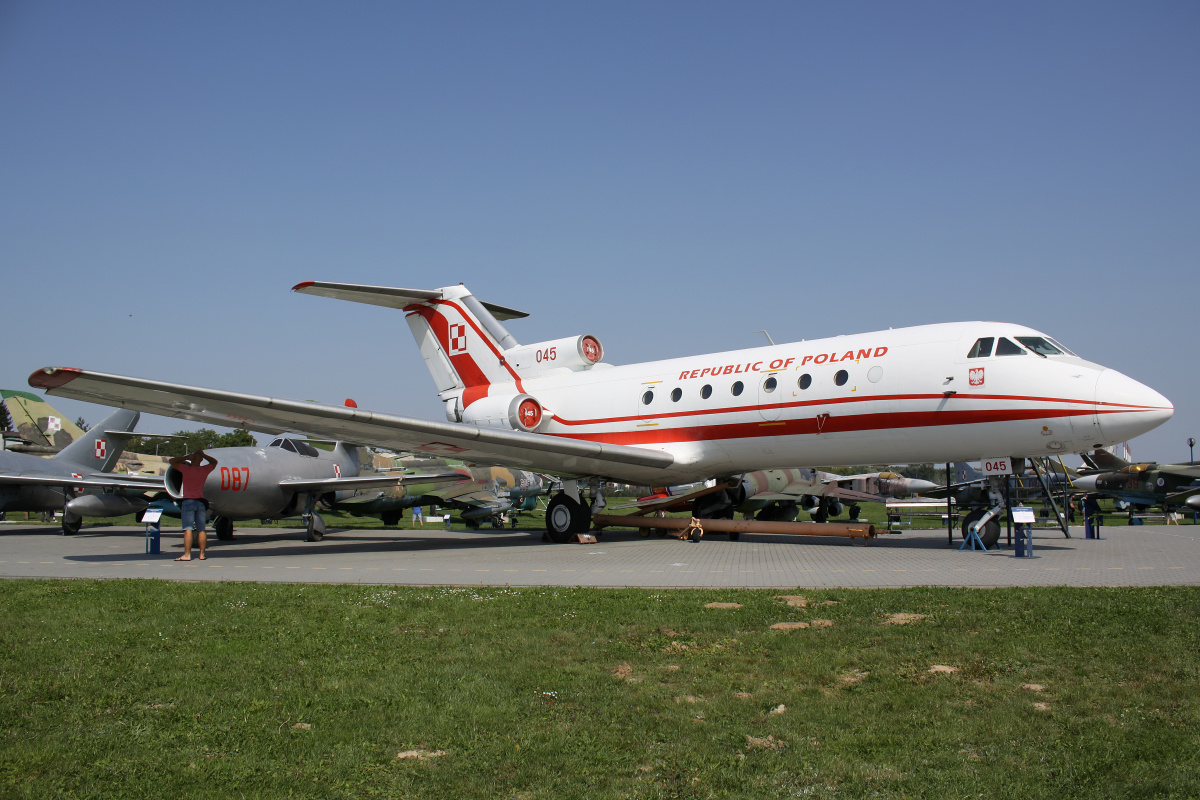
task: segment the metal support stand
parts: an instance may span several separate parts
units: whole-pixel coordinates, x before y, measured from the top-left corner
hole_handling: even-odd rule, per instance
[[[946,482],[947,522],[948,545],[953,547],[953,517],[950,512],[951,496],[952,478],[951,465],[946,462],[945,467]]]
[[[975,528],[970,528],[965,535],[963,543],[958,548],[959,552],[968,548],[973,551],[978,550],[988,551],[988,549],[981,540]]]

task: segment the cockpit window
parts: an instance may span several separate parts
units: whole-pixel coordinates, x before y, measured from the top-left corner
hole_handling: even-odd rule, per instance
[[[1001,337],[998,341],[995,354],[998,356],[1023,355],[1028,353],[1018,345],[1007,338]]]
[[[301,441],[296,441],[295,443],[298,453],[304,456],[311,457],[318,457],[319,453],[317,449],[307,442]]]
[[[308,457],[319,457],[319,451],[314,447],[308,443],[302,440],[287,438],[277,438],[270,443],[269,447],[278,447]]]
[[[1019,342],[1035,353],[1045,356],[1064,355],[1063,351],[1051,343],[1047,338],[1032,336],[1016,337]]]
[[[968,355],[968,358],[979,358],[990,357],[994,340],[994,337],[985,337],[977,340]]]
[[[282,449],[287,450],[293,452],[297,452],[295,444],[292,439],[284,439],[281,445]]]
[[[1059,349],[1065,354],[1069,356],[1077,357],[1075,353],[1074,353],[1064,346],[1059,342],[1050,337],[1046,337],[1048,341]]]
[[[271,442],[268,446],[271,447],[281,447],[283,442],[283,438],[277,438]]]

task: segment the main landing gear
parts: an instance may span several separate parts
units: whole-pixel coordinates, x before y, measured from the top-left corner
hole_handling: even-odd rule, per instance
[[[217,516],[212,521],[212,525],[218,539],[222,541],[228,541],[233,539],[233,523],[231,519],[221,516]]]
[[[577,534],[588,532],[591,522],[591,508],[580,500],[573,498],[564,491],[556,495],[550,500],[546,513],[546,522],[547,534],[554,543],[567,543]]]

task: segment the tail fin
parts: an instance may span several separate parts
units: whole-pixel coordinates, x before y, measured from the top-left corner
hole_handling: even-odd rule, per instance
[[[23,446],[16,446],[11,449],[24,452],[53,453],[60,451],[83,435],[82,430],[42,398],[29,392],[14,390],[0,390],[0,397],[11,421],[12,429],[23,439]]]
[[[447,410],[447,419],[526,430],[535,429],[542,418],[541,407],[526,391],[521,382],[555,370],[586,370],[600,365],[604,350],[597,338],[588,334],[522,346],[501,324],[501,320],[526,317],[526,313],[478,300],[462,284],[434,290],[421,290],[310,281],[293,286],[293,291],[402,309]],[[475,402],[490,397],[489,402],[470,408]]]
[[[518,343],[501,324],[499,320],[526,317],[526,313],[494,304],[480,302],[462,285],[425,290],[307,281],[292,288],[297,292],[401,309],[407,313],[407,320],[439,392],[443,395],[465,391],[486,397],[488,384],[514,382],[517,374],[506,364],[505,351],[517,347]]]
[[[116,464],[126,442],[135,435],[132,432],[140,417],[138,412],[126,409],[119,409],[105,418],[92,429],[86,432],[55,456],[53,460],[91,472],[109,472]]]
[[[1118,471],[1126,467],[1130,466],[1130,462],[1115,455],[1107,449],[1097,449],[1089,454],[1080,454],[1082,459],[1093,469],[1106,472]]]
[[[983,479],[985,475],[972,467],[969,463],[963,462],[955,462],[954,467],[954,481],[961,483],[976,481]]]

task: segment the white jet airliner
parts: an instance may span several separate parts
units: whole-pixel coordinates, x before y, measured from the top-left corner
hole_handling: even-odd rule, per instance
[[[1076,452],[1128,440],[1165,422],[1174,411],[1166,397],[1116,371],[1080,358],[1050,337],[1024,326],[989,321],[937,324],[620,366],[605,364],[600,340],[590,334],[521,346],[500,323],[526,314],[477,300],[463,285],[421,290],[310,281],[293,287],[298,292],[402,309],[444,403],[448,423],[344,407],[285,400],[58,367],[39,369],[28,381],[51,394],[196,421],[276,433],[298,430],[323,437],[482,462],[523,466],[569,478],[546,510],[550,537],[564,542],[588,528],[591,512],[580,483],[592,487],[591,508],[603,507],[600,479],[644,485],[667,485],[736,475],[750,470],[867,463],[944,462]]]

